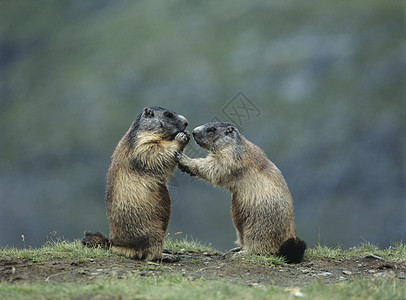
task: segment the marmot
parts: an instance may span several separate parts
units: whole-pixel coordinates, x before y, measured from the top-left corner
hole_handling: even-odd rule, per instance
[[[289,263],[297,263],[302,261],[306,247],[306,243],[295,236],[295,229],[292,198],[286,182],[279,169],[269,160],[261,149],[246,139],[233,124],[224,122],[212,122],[195,128],[192,133],[197,144],[210,152],[206,158],[191,159],[182,153],[177,154],[179,168],[183,171],[216,185],[228,189],[232,194],[231,214],[236,230],[239,244],[243,253],[252,254],[277,254],[286,258]]]
[[[106,211],[110,226],[109,239],[100,233],[86,233],[81,243],[90,247],[99,246],[110,249],[114,252],[130,258],[156,260],[162,257],[164,238],[171,215],[171,202],[169,193],[166,185],[170,179],[177,165],[175,154],[182,151],[190,138],[190,134],[185,131],[188,124],[187,119],[183,116],[160,107],[147,107],[138,114],[128,131],[119,142],[112,156],[112,162],[107,174],[106,200]]]

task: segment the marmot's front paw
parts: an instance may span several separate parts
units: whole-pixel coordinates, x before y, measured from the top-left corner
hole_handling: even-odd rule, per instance
[[[186,145],[189,142],[190,138],[190,133],[187,131],[183,131],[185,132],[179,132],[175,137],[175,139],[181,143]]]
[[[191,159],[181,152],[177,152],[176,154],[175,152],[175,157],[178,163],[178,167],[181,171],[189,174],[192,176],[196,176],[196,175],[187,164],[188,160],[192,160]]]
[[[187,173],[191,176],[196,176],[195,172],[194,174],[193,172],[190,168],[179,163],[178,164],[178,168],[183,172]]]

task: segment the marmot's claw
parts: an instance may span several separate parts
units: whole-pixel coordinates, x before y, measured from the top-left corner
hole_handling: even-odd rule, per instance
[[[185,167],[183,171],[184,172],[188,174],[193,177],[197,175],[195,174],[187,167]]]
[[[193,177],[197,175],[195,174],[187,167],[180,167],[179,165],[179,169],[183,172],[188,174]]]
[[[193,173],[190,168],[184,165],[179,162],[178,163],[178,168],[183,172],[187,173],[192,176],[196,176],[197,175]]]
[[[190,138],[190,133],[187,131],[183,131],[185,132],[179,132],[175,137],[175,139],[183,144],[187,144],[189,142]]]
[[[190,171],[188,167],[185,166],[180,163],[178,163],[178,168],[183,172],[188,173],[188,171]]]
[[[176,160],[178,164],[178,168],[183,172],[190,174],[192,176],[196,176],[196,174],[191,170],[189,166],[185,165],[185,164],[190,158],[182,152],[178,151],[179,152],[175,152],[175,160]]]

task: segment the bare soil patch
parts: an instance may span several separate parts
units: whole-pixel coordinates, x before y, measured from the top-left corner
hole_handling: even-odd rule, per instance
[[[165,274],[178,275],[185,277],[189,280],[203,279],[208,280],[214,280],[223,279],[251,286],[272,285],[283,287],[303,287],[317,280],[329,283],[335,283],[357,279],[361,277],[380,278],[397,278],[406,280],[406,261],[394,261],[382,260],[376,257],[343,258],[307,260],[299,264],[293,265],[278,265],[264,266],[253,264],[242,257],[234,259],[227,255],[220,253],[204,253],[185,252],[176,254],[181,258],[179,262],[171,263],[161,263],[141,261],[122,258],[99,258],[82,261],[73,259],[51,259],[45,262],[36,263],[26,260],[14,260],[0,259],[0,281],[9,283],[48,282],[58,283],[63,282],[92,282],[98,279],[117,278],[128,278],[136,275],[144,277],[155,276],[161,276]]]

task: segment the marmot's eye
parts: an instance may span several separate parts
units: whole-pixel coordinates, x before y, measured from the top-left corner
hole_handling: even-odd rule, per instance
[[[150,108],[148,107],[144,109],[145,115],[147,117],[154,117],[154,111]]]
[[[211,132],[215,132],[216,130],[216,128],[214,127],[210,127],[206,129],[206,132],[209,132],[207,133]]]
[[[229,126],[226,131],[226,133],[227,135],[232,133],[234,130],[235,129],[231,126]]]
[[[165,117],[169,118],[173,118],[174,116],[174,114],[170,112],[166,111],[163,113]]]

